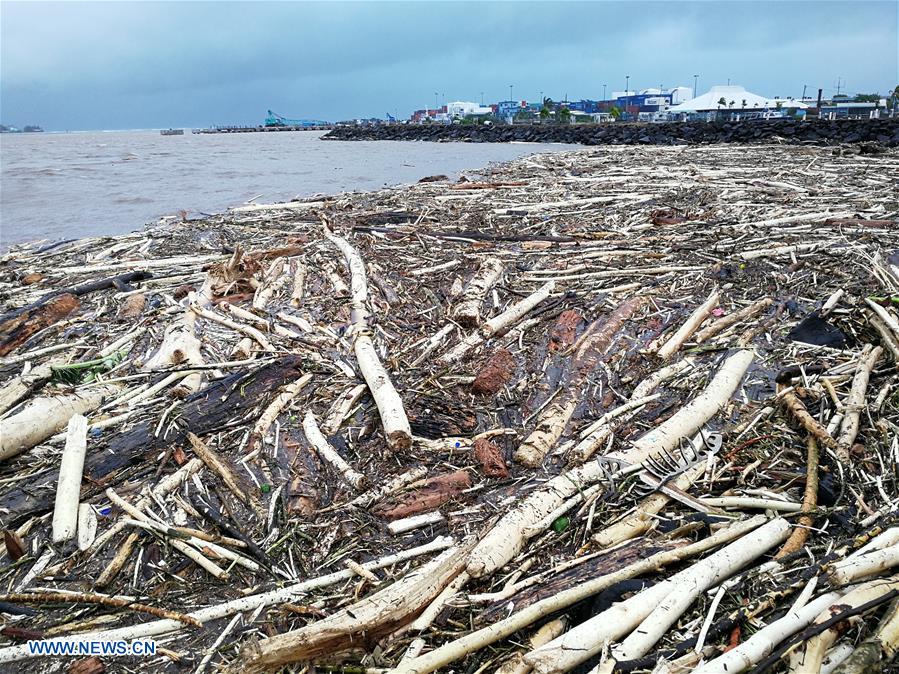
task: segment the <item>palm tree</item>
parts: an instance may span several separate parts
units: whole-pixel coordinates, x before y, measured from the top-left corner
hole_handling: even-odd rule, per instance
[[[747,105],[747,102],[745,98],[743,99],[742,100],[742,109],[746,109]]]
[[[717,106],[718,104],[719,108],[722,106],[726,106],[727,103],[725,98],[723,97],[722,97],[717,101]]]
[[[553,103],[552,99],[546,96],[543,100],[541,110],[540,108],[539,116],[541,120],[548,120],[551,114]]]
[[[564,107],[559,110],[559,121],[562,123],[570,123],[571,119],[571,111],[566,107]]]

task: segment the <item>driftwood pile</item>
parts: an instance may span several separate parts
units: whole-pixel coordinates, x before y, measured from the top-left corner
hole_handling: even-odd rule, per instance
[[[459,180],[275,205],[251,204],[196,222],[163,221],[139,234],[15,247],[1,259],[0,514],[5,539],[0,555],[0,667],[4,671],[211,671],[484,672],[880,672],[899,647],[899,221],[899,153],[859,154],[857,147],[726,146],[592,149],[532,156]],[[116,659],[32,658],[27,640],[129,639],[156,638],[155,657]]]

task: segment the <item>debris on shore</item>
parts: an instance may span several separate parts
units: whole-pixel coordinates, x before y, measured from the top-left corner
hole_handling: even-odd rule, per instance
[[[281,204],[253,204],[191,223],[168,221],[131,235],[14,246],[0,262],[0,515],[4,536],[0,557],[0,667],[4,671],[100,671],[126,661],[129,671],[330,672],[830,672],[878,671],[899,649],[899,526],[899,151],[772,145],[595,148],[526,157],[461,179]],[[35,658],[25,642],[155,638],[156,655],[140,658]]]

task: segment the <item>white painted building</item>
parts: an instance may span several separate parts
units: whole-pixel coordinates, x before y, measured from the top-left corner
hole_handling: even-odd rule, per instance
[[[476,103],[463,101],[456,101],[447,104],[447,115],[451,118],[463,118],[467,116],[474,116],[489,115],[492,111],[490,107],[482,107]]]

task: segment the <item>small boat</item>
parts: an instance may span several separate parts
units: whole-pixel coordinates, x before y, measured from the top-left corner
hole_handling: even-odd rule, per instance
[[[184,135],[184,129],[177,129],[171,128],[169,129],[164,129],[160,131],[160,135],[167,136]]]

